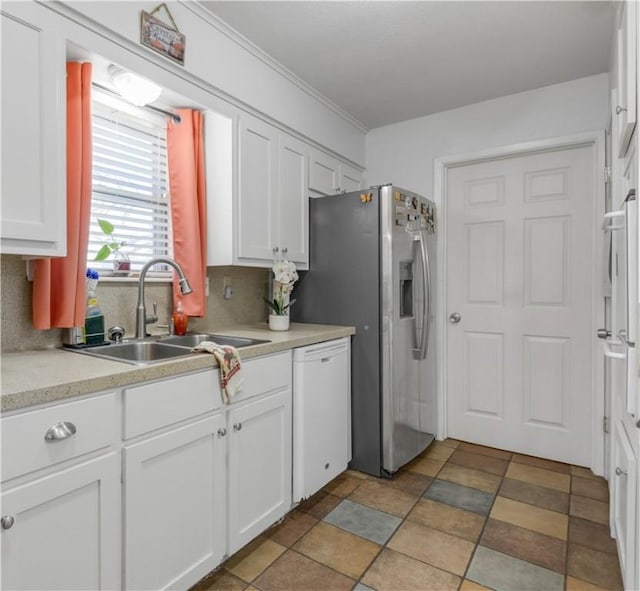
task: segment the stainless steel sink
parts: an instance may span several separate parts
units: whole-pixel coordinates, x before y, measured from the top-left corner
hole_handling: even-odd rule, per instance
[[[239,348],[258,344],[272,342],[268,340],[256,339],[245,337],[214,334],[188,334],[179,336],[178,335],[172,336],[162,337],[159,342],[186,347],[192,348],[204,341],[212,341],[220,345],[227,345]]]
[[[135,365],[147,365],[164,361],[175,358],[191,355],[190,348],[154,341],[133,341],[121,343],[76,350],[78,352],[101,358],[106,359],[124,362]]]

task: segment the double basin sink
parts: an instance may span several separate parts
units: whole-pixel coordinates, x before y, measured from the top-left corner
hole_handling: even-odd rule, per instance
[[[76,350],[78,352],[105,359],[119,361],[135,365],[147,365],[164,361],[175,358],[188,356],[192,354],[191,349],[204,341],[212,341],[220,345],[227,345],[239,348],[269,342],[269,340],[265,340],[236,336],[213,334],[188,334],[180,336],[176,335],[95,346]]]

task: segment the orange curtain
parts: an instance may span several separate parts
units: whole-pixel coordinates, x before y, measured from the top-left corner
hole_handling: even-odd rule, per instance
[[[91,106],[91,87],[92,67],[90,63],[68,62],[67,67],[66,90],[67,98],[66,121],[66,175],[67,189],[66,218],[66,237],[67,253],[65,257],[52,259],[40,259],[35,261],[33,289],[33,323],[35,328],[44,329],[83,326],[86,308],[85,281],[91,199],[92,173]]]
[[[204,147],[203,132],[204,118],[201,112],[188,109],[178,109],[178,113],[183,120],[178,125],[170,119],[167,130],[167,147],[170,188],[174,254],[174,258],[182,267],[194,292],[186,296],[182,296],[179,291],[178,282],[174,279],[174,301],[182,300],[183,312],[189,316],[206,316],[205,284],[206,274],[206,192],[204,162]]]

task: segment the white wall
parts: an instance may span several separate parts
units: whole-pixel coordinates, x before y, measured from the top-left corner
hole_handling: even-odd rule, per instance
[[[433,197],[433,164],[435,159],[444,156],[469,153],[488,148],[569,135],[587,131],[605,129],[608,118],[609,84],[607,73],[565,83],[516,94],[375,129],[369,132],[366,139],[366,155],[367,183],[372,184],[392,183],[429,197]]]
[[[121,1],[101,1],[79,1],[42,4],[52,11],[63,14],[70,20],[60,23],[61,33],[85,50],[93,51],[113,60],[118,59],[118,64],[154,79],[166,87],[185,94],[176,82],[181,78],[187,78],[190,83],[201,81],[203,90],[214,89],[222,97],[227,97],[235,104],[248,106],[359,165],[364,165],[365,129],[327,105],[326,100],[304,84],[298,84],[271,60],[257,49],[253,50],[229,31],[227,26],[195,3],[168,1],[168,5],[180,31],[186,35],[185,64],[181,67],[140,44],[140,10],[151,11],[159,2]],[[167,17],[163,11],[156,16],[166,21]],[[82,28],[70,26],[69,21],[78,23]],[[158,65],[164,72],[157,73]]]

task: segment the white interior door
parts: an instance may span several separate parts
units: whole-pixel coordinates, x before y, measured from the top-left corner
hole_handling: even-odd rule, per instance
[[[472,163],[448,169],[445,203],[447,210],[447,317],[457,312],[461,320],[447,323],[447,398],[448,436],[463,440],[587,466],[591,459],[592,365],[592,298],[594,266],[594,199],[593,146],[583,146]]]

